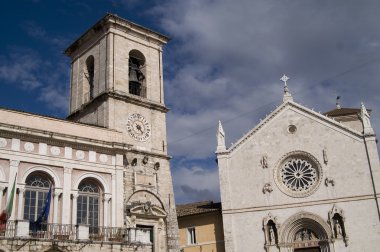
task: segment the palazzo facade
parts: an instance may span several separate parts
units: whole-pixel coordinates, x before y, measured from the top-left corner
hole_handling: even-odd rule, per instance
[[[71,58],[70,114],[66,120],[0,108],[0,209],[4,209],[15,178],[17,191],[11,216],[4,231],[0,233],[0,250],[7,251],[68,251],[99,251],[103,248],[107,251],[179,251],[178,240],[178,229],[166,137],[166,109],[164,100],[162,49],[169,39],[165,36],[112,14],[107,14],[72,44],[64,53]],[[36,232],[29,232],[29,223],[39,216],[50,187],[53,191],[48,221]]]
[[[369,113],[363,104],[360,109],[337,108],[325,114],[318,113],[295,102],[288,89],[285,75],[285,85],[283,102],[254,128],[229,148],[225,147],[225,133],[220,122],[217,135],[218,143],[216,154],[219,169],[225,247],[225,252],[255,251],[323,252],[362,251],[377,251],[380,247],[380,215],[379,208],[380,172],[379,160],[375,134],[371,126]]]

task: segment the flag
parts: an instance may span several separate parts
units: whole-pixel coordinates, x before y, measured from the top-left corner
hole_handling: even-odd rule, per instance
[[[5,220],[9,219],[12,213],[13,207],[14,198],[15,190],[16,183],[17,173],[16,173],[13,185],[10,193],[8,199],[6,207],[3,211],[0,216],[0,220],[4,220],[3,219],[5,216]]]
[[[51,197],[52,190],[52,186],[51,185],[48,193],[44,202],[44,206],[41,212],[36,221],[37,222],[46,222],[48,218],[50,209]]]
[[[12,213],[13,207],[14,198],[16,181],[17,175],[17,173],[16,172],[14,182],[10,193],[8,197],[8,199],[6,207],[2,212],[0,215],[0,230],[4,230],[6,227],[6,223],[7,221],[10,217]]]
[[[33,233],[35,233],[37,231],[42,229],[42,223],[46,223],[49,215],[51,199],[52,187],[51,185],[48,193],[44,201],[44,205],[41,212],[40,213],[36,220],[37,221],[34,221],[30,220],[31,230],[32,228]]]

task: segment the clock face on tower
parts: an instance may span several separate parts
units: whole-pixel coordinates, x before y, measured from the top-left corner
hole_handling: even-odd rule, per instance
[[[149,139],[151,135],[151,128],[150,124],[145,118],[145,117],[138,113],[133,113],[135,114],[130,115],[127,120],[127,130],[130,136],[136,140],[141,142],[145,141]]]

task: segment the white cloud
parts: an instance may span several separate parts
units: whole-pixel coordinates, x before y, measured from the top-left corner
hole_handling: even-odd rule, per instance
[[[218,119],[222,120],[227,139],[227,145],[236,141],[252,128],[267,114],[282,102],[282,82],[279,80],[284,73],[290,76],[289,87],[296,101],[318,111],[324,112],[334,108],[336,96],[340,94],[342,107],[360,107],[360,102],[364,101],[367,107],[373,108],[372,121],[376,131],[380,135],[380,70],[380,34],[378,30],[380,23],[377,11],[380,7],[380,1],[359,2],[352,0],[322,1],[316,0],[310,1],[242,0],[233,1],[225,0],[202,0],[182,1],[170,0],[156,5],[152,12],[158,15],[161,28],[173,39],[167,46],[164,59],[166,88],[166,102],[171,109],[168,116],[168,142],[170,153],[175,160],[182,159],[189,161],[196,159],[205,170],[212,169],[203,161],[213,159],[216,146],[216,132]],[[194,174],[188,172],[185,178],[191,188],[183,188],[177,187],[176,196],[182,198],[186,189],[189,198],[194,199],[192,195],[207,194],[205,190],[212,191],[211,187],[193,188],[199,184]],[[173,173],[184,168],[173,161]],[[180,184],[176,180],[182,180],[182,176],[176,176],[174,182]],[[217,179],[217,173],[210,174],[213,180]]]
[[[212,169],[207,169],[197,166],[185,166],[187,165],[176,168],[173,172],[173,180],[176,197],[176,204],[192,201],[197,201],[210,200],[219,201],[219,187],[218,172],[216,168]]]

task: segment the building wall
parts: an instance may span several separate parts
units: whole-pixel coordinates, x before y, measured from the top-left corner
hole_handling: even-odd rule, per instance
[[[180,217],[178,219],[180,241],[180,246],[184,252],[224,252],[223,226],[222,217],[221,213],[216,212]],[[187,229],[194,226],[196,234],[196,244],[192,245],[188,243],[188,233]]]
[[[343,211],[346,232],[349,237],[346,247],[342,239],[329,238],[330,246],[330,251],[371,251],[380,245],[380,231],[379,216],[374,191],[363,135],[359,132],[349,129],[342,125],[297,105],[283,104],[250,133],[244,137],[228,151],[223,153],[218,153],[218,161],[220,176],[221,195],[223,207],[224,232],[226,244],[226,251],[279,251],[277,247],[268,247],[268,238],[265,233],[263,222],[271,216],[278,226],[279,237],[281,234],[281,225],[298,213],[309,213],[323,220],[323,224],[331,229],[333,225],[329,222],[329,213],[335,206]],[[308,195],[301,197],[286,193],[280,188],[277,172],[283,159],[293,152],[305,153],[315,158],[321,170],[319,183],[316,190]],[[375,182],[380,169],[377,156],[373,162],[372,168],[375,174]],[[295,125],[298,130],[293,134],[288,131],[289,125]],[[266,157],[266,168],[261,164],[264,156]]]

